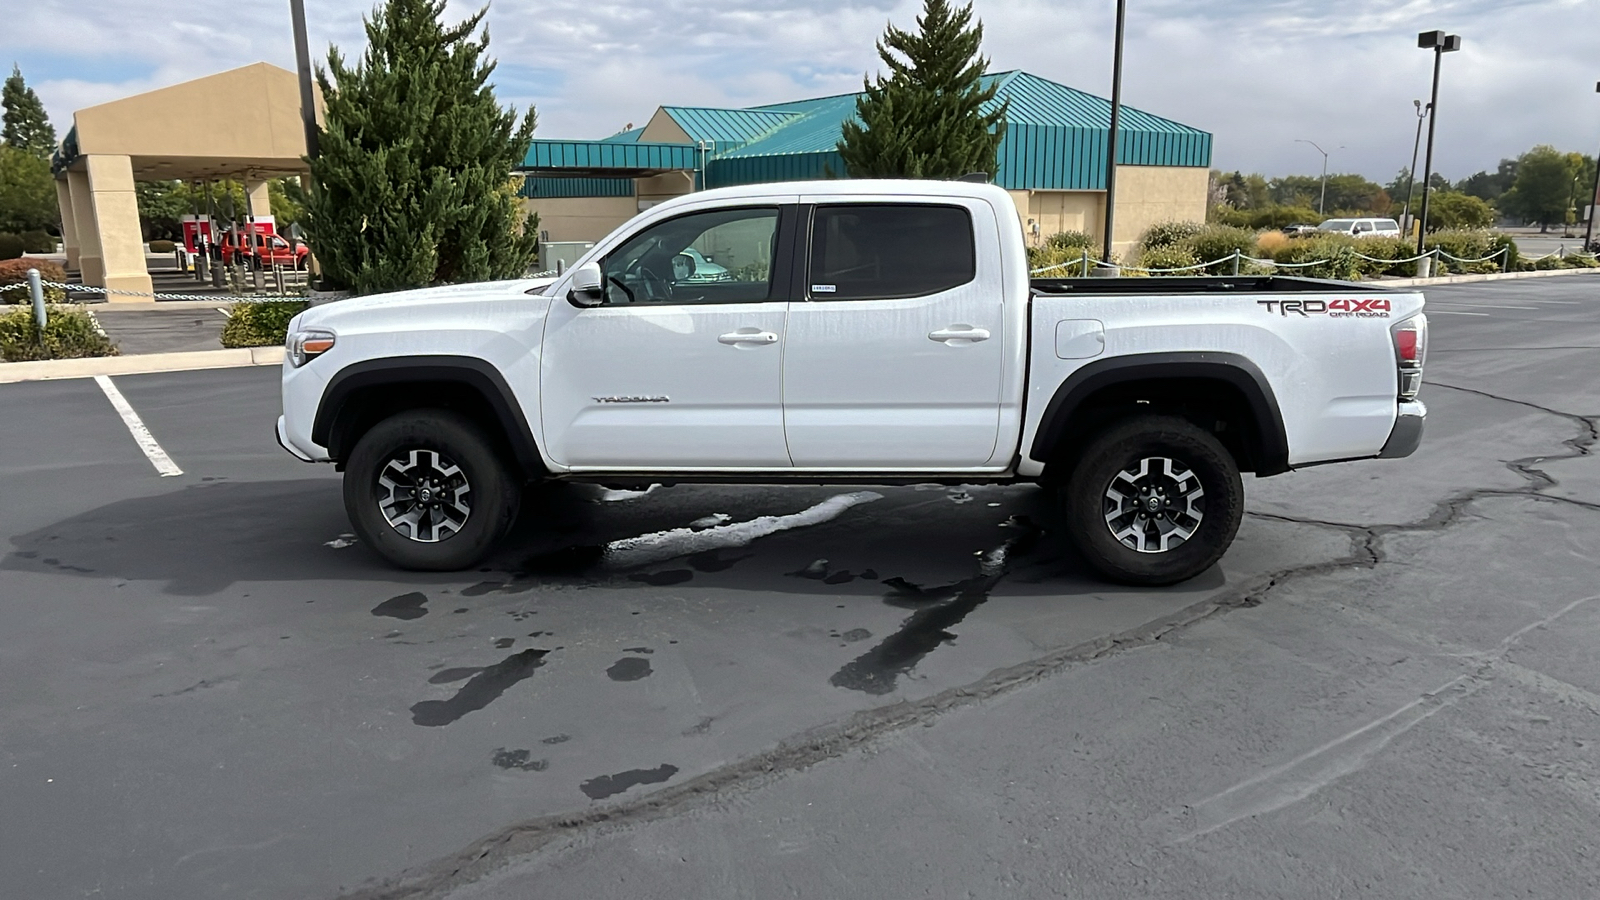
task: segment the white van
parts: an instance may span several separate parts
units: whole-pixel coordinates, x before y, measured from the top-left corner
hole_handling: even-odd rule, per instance
[[[1396,237],[1401,235],[1399,224],[1394,218],[1337,218],[1324,221],[1318,227],[1319,231],[1347,234],[1358,237]]]

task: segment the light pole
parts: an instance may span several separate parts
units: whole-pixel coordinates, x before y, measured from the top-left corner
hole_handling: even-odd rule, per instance
[[[1415,167],[1420,146],[1421,131],[1423,120],[1428,117],[1432,109],[1431,103],[1425,105],[1419,100],[1414,100],[1414,105],[1418,119],[1413,152],[1410,164],[1407,170],[1408,178],[1402,216],[1402,220],[1406,222],[1405,228],[1409,229],[1410,204],[1415,180]]]
[[[1103,249],[1107,263],[1111,262],[1114,218],[1115,182],[1119,137],[1121,81],[1125,15],[1125,0],[1117,0],[1114,45],[1113,75],[1110,120],[1106,164],[1106,205],[1104,218]],[[1114,266],[1108,266],[1109,274],[1115,274],[1117,270]]]
[[[305,13],[303,0],[290,0],[293,33],[299,82],[302,118],[308,158],[315,159],[319,153],[319,138],[315,115],[315,104],[312,83],[312,71],[308,47]]]
[[[1312,141],[1303,139],[1295,139],[1296,142],[1301,142],[1306,143],[1314,147],[1324,158],[1321,181],[1321,192],[1318,210],[1319,215],[1325,215],[1326,183],[1327,174],[1328,152],[1323,150],[1319,145]],[[1335,149],[1343,149],[1342,145]]]
[[[1435,55],[1430,106],[1431,113],[1428,119],[1428,141],[1426,154],[1423,190],[1416,251],[1419,256],[1423,254],[1429,204],[1435,131],[1437,119],[1437,103],[1442,57],[1444,53],[1458,51],[1461,47],[1461,37],[1457,35],[1447,35],[1444,31],[1437,30],[1418,34],[1418,48],[1434,50]],[[1425,277],[1424,270],[1431,274],[1430,260],[1418,260],[1418,274]]]
[[[1590,196],[1589,213],[1585,233],[1584,248],[1585,252],[1594,252],[1592,247],[1594,230],[1594,220],[1600,211],[1600,154],[1596,155],[1596,177],[1594,186]],[[1596,83],[1596,92],[1600,94],[1600,83]]]

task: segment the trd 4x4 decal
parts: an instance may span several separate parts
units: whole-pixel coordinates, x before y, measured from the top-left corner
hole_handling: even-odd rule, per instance
[[[1339,299],[1328,301],[1315,299],[1279,300],[1257,300],[1258,304],[1264,306],[1269,314],[1275,312],[1283,316],[1297,314],[1303,317],[1314,315],[1326,315],[1333,318],[1355,317],[1360,318],[1388,318],[1392,310],[1391,302],[1388,298],[1375,297],[1371,298]]]

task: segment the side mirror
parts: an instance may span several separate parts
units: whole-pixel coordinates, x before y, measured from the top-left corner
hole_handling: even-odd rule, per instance
[[[572,271],[568,301],[576,307],[583,308],[597,307],[604,303],[603,274],[598,263],[589,263]]]
[[[693,257],[686,253],[679,253],[673,260],[674,275],[676,280],[683,280],[693,276],[697,269],[697,264]]]

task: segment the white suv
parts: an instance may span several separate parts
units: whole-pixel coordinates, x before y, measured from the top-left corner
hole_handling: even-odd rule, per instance
[[[1347,234],[1358,237],[1397,237],[1401,235],[1399,224],[1395,219],[1385,218],[1337,218],[1324,221],[1316,229],[1320,231]]]

